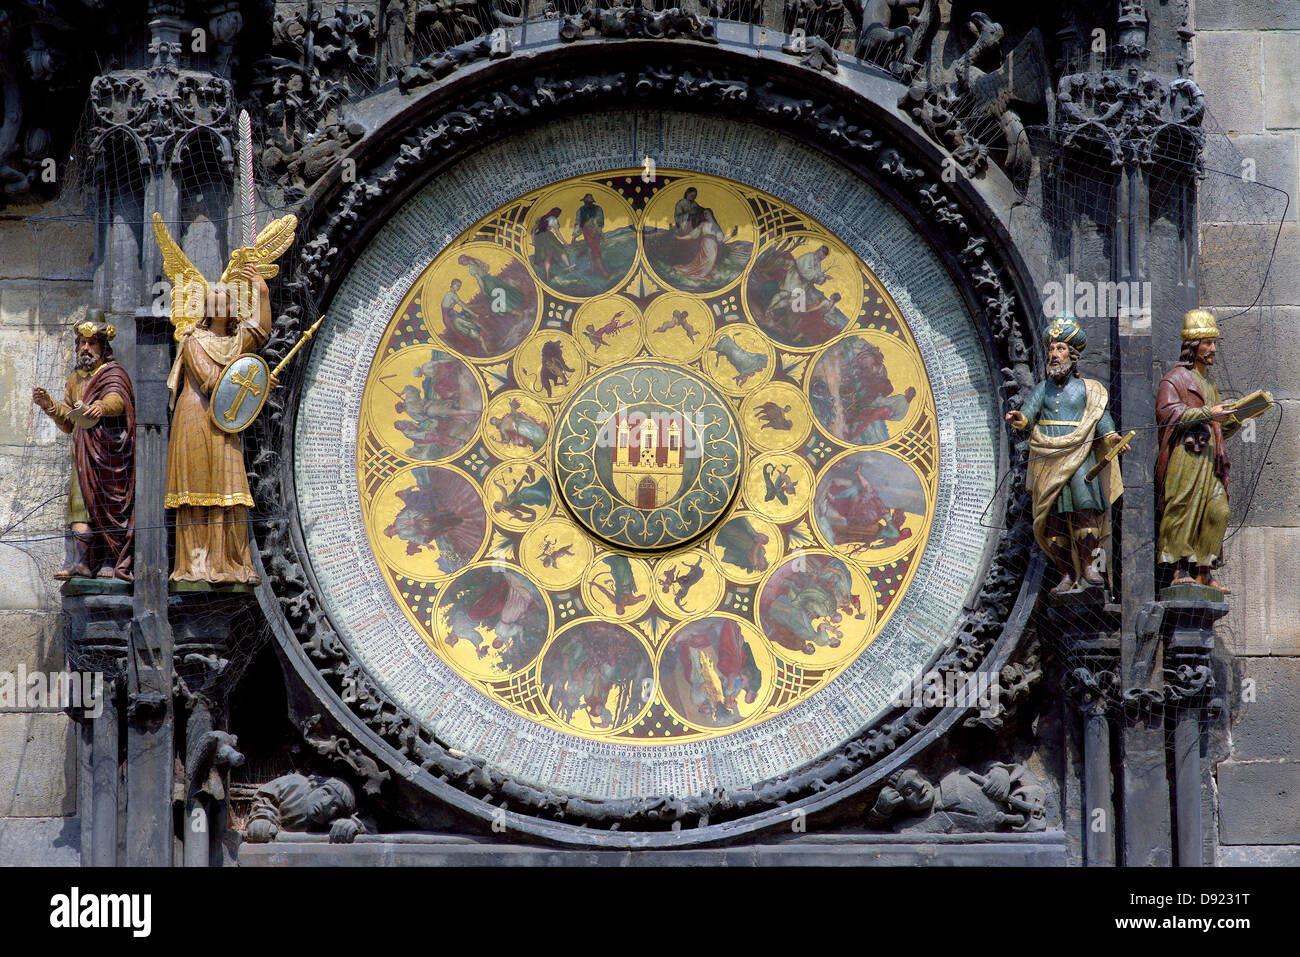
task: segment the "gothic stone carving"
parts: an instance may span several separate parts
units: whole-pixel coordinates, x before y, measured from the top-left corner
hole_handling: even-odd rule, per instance
[[[999,129],[1005,146],[1004,167],[1014,179],[1028,174],[1032,158],[1021,113],[1012,104],[1041,108],[1051,97],[1050,79],[1042,39],[1036,28],[1028,31],[1012,51],[1002,54],[1005,30],[984,13],[971,13],[966,25],[975,40],[948,68],[942,67],[944,43],[951,44],[956,25],[946,25],[937,32],[926,61],[911,64],[916,77],[898,103],[931,138],[949,149],[954,159],[968,175],[976,175],[986,169],[990,151],[981,137],[990,129]],[[995,60],[996,65],[986,70],[977,64]]]
[[[277,778],[259,787],[254,798],[252,811],[243,838],[250,843],[267,843],[273,841],[283,832],[298,832],[327,831],[329,843],[352,843],[360,833],[375,833],[374,824],[358,814],[356,796],[351,786],[341,778],[291,773]]]
[[[364,133],[364,127],[354,121],[346,122],[337,114],[340,103],[365,91],[377,75],[376,46],[379,40],[377,19],[371,10],[353,11],[341,6],[328,15],[319,9],[287,15],[277,14],[273,24],[270,55],[255,63],[251,109],[259,110],[266,139],[262,146],[262,161],[281,191],[278,201],[289,204],[299,201],[309,187],[342,158],[347,149]]]
[[[645,8],[641,0],[634,0],[628,5],[619,4],[606,8],[590,5],[584,8],[579,19],[566,17],[559,36],[567,43],[577,39],[588,30],[605,39],[640,38],[663,39],[687,39],[710,43],[717,43],[713,24],[696,14],[686,12],[676,7],[654,12]]]
[[[121,135],[134,145],[140,165],[158,168],[180,160],[182,148],[201,129],[215,137],[222,164],[232,165],[233,93],[230,81],[214,75],[179,69],[176,63],[177,45],[155,40],[150,50],[154,55],[154,64],[145,70],[118,71],[97,76],[91,84],[89,101],[93,112],[89,150],[92,155],[102,152],[110,138]]]
[[[1040,681],[1043,674],[1036,640],[1025,653],[1024,660],[1005,665],[1000,671],[998,677],[998,693],[994,706],[987,712],[980,711],[963,720],[963,727],[981,727],[994,731],[999,730],[1016,717],[1020,705],[1028,694]]]
[[[1201,127],[1205,111],[1204,97],[1196,83],[1186,76],[1168,80],[1144,69],[1148,23],[1142,0],[1127,0],[1120,4],[1116,50],[1120,57],[1115,69],[1093,72],[1076,72],[1063,75],[1058,82],[1055,127],[1059,144],[1064,148],[1082,148],[1108,155],[1114,168],[1130,162],[1149,167],[1160,156],[1185,162],[1189,169],[1198,169],[1205,136]],[[1180,57],[1179,70],[1185,65]]]
[[[900,770],[888,777],[868,815],[867,822],[871,828],[922,833],[1039,832],[1046,829],[1046,792],[1036,776],[1024,766],[994,763],[979,774],[963,768],[950,771],[935,785],[913,769]]]

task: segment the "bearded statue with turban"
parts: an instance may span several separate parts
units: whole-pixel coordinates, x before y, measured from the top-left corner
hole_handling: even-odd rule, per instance
[[[1102,546],[1110,532],[1109,508],[1122,492],[1122,480],[1117,462],[1107,463],[1093,479],[1087,477],[1103,453],[1120,440],[1107,408],[1108,392],[1101,382],[1079,377],[1076,363],[1086,344],[1085,334],[1072,314],[1064,313],[1051,320],[1045,331],[1048,379],[1038,382],[1020,410],[1007,413],[1006,420],[1017,429],[1031,429],[1028,483],[1033,501],[1034,536],[1062,576],[1052,592],[1056,594],[1105,584],[1100,573]]]

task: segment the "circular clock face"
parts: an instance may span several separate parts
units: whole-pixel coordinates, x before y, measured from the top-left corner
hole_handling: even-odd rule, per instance
[[[456,206],[434,185],[380,235],[343,286],[312,362],[297,424],[296,469],[305,538],[330,617],[378,682],[442,740],[522,779],[593,798],[696,793],[770,779],[826,752],[866,725],[940,648],[978,571],[990,533],[978,517],[993,489],[994,399],[971,323],[933,257],[892,210],[866,191],[880,233],[908,237],[927,286],[882,280],[889,258],[855,252],[844,235],[778,192],[696,170],[661,165],[653,181],[615,166],[501,199],[449,236],[426,221]],[[402,242],[431,231],[423,263]]]

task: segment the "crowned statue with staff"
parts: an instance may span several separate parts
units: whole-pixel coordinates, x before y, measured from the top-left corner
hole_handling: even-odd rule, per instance
[[[246,114],[240,117],[243,150],[241,161],[244,244],[234,252],[218,283],[210,283],[186,256],[156,212],[153,217],[155,236],[162,252],[164,270],[172,286],[171,320],[178,351],[168,379],[172,411],[164,505],[176,511],[175,550],[171,582],[217,585],[250,585],[259,581],[251,562],[246,511],[254,504],[246,474],[240,432],[255,419],[276,379],[257,352],[270,337],[272,317],[267,280],[279,272],[274,263],[293,243],[297,219],[291,215],[274,220],[254,237],[251,149]]]
[[[1061,581],[1051,590],[1057,594],[1104,584],[1097,562],[1110,531],[1109,509],[1124,490],[1116,457],[1133,435],[1121,439],[1108,411],[1108,390],[1098,381],[1078,376],[1077,361],[1086,344],[1086,336],[1073,315],[1064,313],[1054,318],[1045,329],[1048,379],[1038,382],[1020,410],[1007,413],[1006,420],[1017,429],[1031,429],[1028,483],[1033,502],[1033,528],[1036,539],[1061,574]]]
[[[67,380],[62,403],[41,387],[33,388],[33,400],[61,431],[72,435],[72,457],[67,517],[72,536],[73,556],[71,563],[54,574],[55,579],[92,578],[133,581],[135,450],[135,409],[133,385],[125,369],[114,360],[111,342],[116,335],[116,327],[104,321],[103,309],[91,308],[85,320],[74,325],[75,368]]]

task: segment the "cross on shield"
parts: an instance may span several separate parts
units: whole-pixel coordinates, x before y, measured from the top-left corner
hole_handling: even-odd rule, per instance
[[[264,405],[269,391],[270,374],[268,366],[262,358],[247,352],[236,357],[223,370],[211,395],[210,416],[215,425],[224,432],[237,433],[247,428],[255,419]]]

